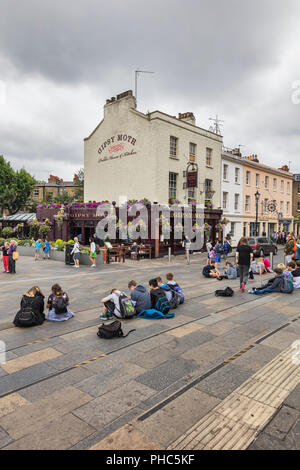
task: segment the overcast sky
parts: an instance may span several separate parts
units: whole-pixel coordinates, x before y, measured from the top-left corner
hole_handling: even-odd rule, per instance
[[[74,172],[83,166],[83,141],[102,119],[105,99],[129,89],[134,89],[134,73],[136,69],[155,71],[155,75],[144,75],[139,78],[138,109],[143,112],[159,110],[172,115],[189,111],[194,112],[198,126],[208,128],[211,124],[209,118],[217,115],[225,121],[222,130],[225,147],[241,146],[242,154],[257,154],[263,163],[278,167],[291,161],[291,171],[300,173],[300,59],[299,0],[189,0],[25,0],[0,0],[0,152],[17,168],[24,167],[37,178],[45,180],[50,172],[70,181]]]

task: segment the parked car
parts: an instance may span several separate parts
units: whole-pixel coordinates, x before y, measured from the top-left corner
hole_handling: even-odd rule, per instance
[[[278,250],[278,249],[276,245],[270,238],[266,237],[250,237],[249,240],[249,244],[252,248],[254,253],[254,256],[265,256],[270,255],[270,252],[277,256]]]

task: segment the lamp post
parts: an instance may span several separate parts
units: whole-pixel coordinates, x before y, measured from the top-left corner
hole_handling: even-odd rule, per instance
[[[258,190],[255,194],[256,206],[256,221],[255,236],[258,236],[258,206],[260,195],[259,191]]]

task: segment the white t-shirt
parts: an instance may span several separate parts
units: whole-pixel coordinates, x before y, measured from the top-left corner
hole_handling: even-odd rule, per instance
[[[113,312],[118,318],[122,318],[121,317],[119,302],[119,297],[121,293],[120,291],[116,291],[108,296],[107,299],[114,302],[115,306],[114,312]]]

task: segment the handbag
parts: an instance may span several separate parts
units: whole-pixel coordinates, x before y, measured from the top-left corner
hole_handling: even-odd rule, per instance
[[[12,257],[14,261],[17,261],[19,258],[19,253],[16,251],[15,250],[12,254]]]

